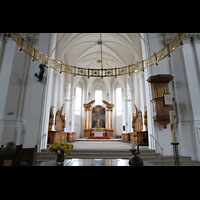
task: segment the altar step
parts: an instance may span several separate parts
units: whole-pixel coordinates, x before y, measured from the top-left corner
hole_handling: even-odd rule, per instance
[[[88,158],[95,159],[123,159],[129,159],[133,156],[129,150],[125,150],[121,149],[123,150],[74,150],[65,158],[73,158],[90,159]],[[156,154],[154,150],[150,150],[146,148],[140,150],[140,156],[145,163],[145,161],[149,163],[150,163],[154,166],[162,166],[162,157],[160,154]],[[42,151],[44,152],[39,152],[37,156],[37,161],[36,165],[38,165],[42,162],[50,160],[55,160],[55,153],[53,152],[48,152]],[[184,156],[180,156],[180,165],[183,166],[200,166],[200,162],[194,161],[191,160],[191,157]],[[172,156],[163,156],[163,166],[174,166],[174,157]]]

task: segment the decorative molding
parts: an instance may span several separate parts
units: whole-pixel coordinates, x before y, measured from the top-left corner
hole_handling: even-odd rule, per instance
[[[85,104],[83,104],[85,109],[87,110],[91,108],[92,104],[96,101],[94,100],[90,101],[89,103]]]
[[[102,100],[105,105],[106,103],[106,106],[107,108],[112,110],[112,109],[114,106],[114,104],[111,104],[104,100]]]

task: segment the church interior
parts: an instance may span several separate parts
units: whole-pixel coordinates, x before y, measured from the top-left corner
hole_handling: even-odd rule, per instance
[[[133,165],[166,166],[200,166],[200,109],[199,105],[200,93],[200,33],[0,33],[0,146],[0,166],[17,165],[48,166],[56,165],[73,166],[129,166]],[[56,148],[61,148],[57,152]]]

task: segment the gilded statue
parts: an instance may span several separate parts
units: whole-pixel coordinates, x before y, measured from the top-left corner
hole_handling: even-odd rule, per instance
[[[62,115],[62,110],[63,112],[64,103],[59,110],[58,108],[58,112],[57,110],[56,114],[55,129],[57,131],[64,131],[65,125],[65,115]]]
[[[133,130],[136,131],[142,131],[143,127],[142,112],[139,110],[138,109],[136,105],[134,105],[136,112],[133,116],[132,125]]]
[[[54,120],[54,115],[53,110],[54,106],[51,106],[50,108],[49,121],[49,125],[48,130],[51,131],[52,129],[53,124]]]

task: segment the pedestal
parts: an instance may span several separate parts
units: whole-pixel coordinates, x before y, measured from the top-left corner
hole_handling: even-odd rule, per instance
[[[84,137],[90,137],[91,135],[91,129],[84,129]]]
[[[113,129],[106,129],[106,133],[107,137],[113,137]]]

